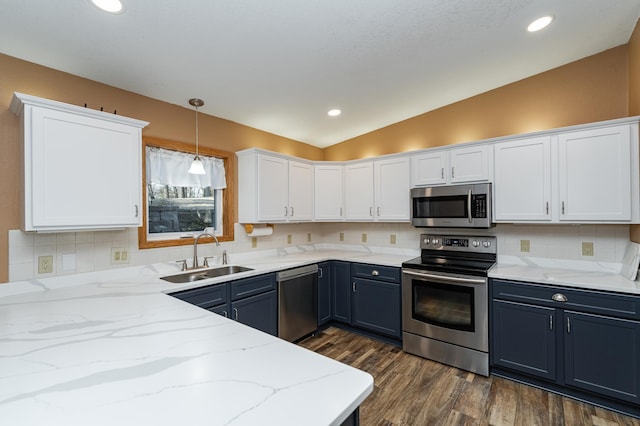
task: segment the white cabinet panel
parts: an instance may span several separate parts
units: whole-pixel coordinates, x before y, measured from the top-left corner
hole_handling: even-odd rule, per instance
[[[494,147],[495,158],[494,163],[495,172],[493,188],[494,192],[494,221],[505,221],[521,220],[534,221],[547,221],[551,219],[551,154],[550,137],[546,136],[509,142],[498,143]]]
[[[289,161],[289,208],[288,213],[290,221],[309,221],[313,219],[313,195],[314,181],[313,166],[310,164],[292,161]]]
[[[411,186],[425,186],[487,181],[490,177],[491,146],[487,144],[477,144],[470,147],[431,151],[413,155],[411,159]]]
[[[560,221],[629,221],[631,217],[631,146],[629,126],[617,126],[609,128],[590,130],[560,134],[558,142],[559,152],[559,173]]]
[[[293,221],[308,221],[313,219],[313,164],[290,160],[286,157],[254,149],[237,152],[238,160],[238,223],[282,222]]]
[[[314,202],[315,220],[341,220],[344,218],[343,213],[344,209],[343,192],[343,185],[344,165],[324,165],[316,164],[314,167],[315,178],[314,193]]]
[[[374,170],[375,182],[374,182],[376,206],[375,211],[375,219],[381,221],[409,221],[410,217],[410,159],[407,157],[398,157],[374,162]]]
[[[49,231],[136,227],[141,225],[142,211],[141,192],[141,128],[149,124],[144,122],[62,103],[20,94],[15,94],[11,109],[21,117],[24,147],[24,230]]]
[[[372,161],[363,163],[352,164],[345,166],[345,200],[346,220],[369,221],[374,221],[374,215],[373,211],[374,205],[374,194],[373,165]]]

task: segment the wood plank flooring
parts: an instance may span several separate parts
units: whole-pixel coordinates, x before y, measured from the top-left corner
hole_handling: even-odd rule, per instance
[[[549,425],[640,426],[640,420],[626,416],[528,386],[497,377],[483,377],[403,352],[400,348],[336,328],[331,327],[320,333],[304,340],[299,345],[370,373],[374,378],[374,390],[360,408],[361,426],[384,425],[508,425],[545,426]]]

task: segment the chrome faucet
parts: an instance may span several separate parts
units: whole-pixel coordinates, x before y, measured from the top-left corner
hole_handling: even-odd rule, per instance
[[[216,247],[220,245],[218,240],[216,236],[212,234],[205,232],[196,237],[194,241],[194,245],[193,260],[192,268],[195,269],[199,268],[197,249],[197,246],[199,241],[201,237],[206,236],[212,237],[215,241],[216,243]]]

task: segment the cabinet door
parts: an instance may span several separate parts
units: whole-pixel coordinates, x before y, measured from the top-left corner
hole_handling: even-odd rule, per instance
[[[258,200],[258,219],[262,221],[287,221],[289,212],[288,193],[288,161],[278,157],[267,156],[260,154],[257,159],[258,163],[257,165],[258,171],[257,177],[258,181],[258,190],[256,195]]]
[[[629,126],[617,126],[604,129],[598,129],[560,134],[558,142],[559,152],[559,175],[560,221],[629,221],[631,217],[631,142]]]
[[[450,151],[450,183],[457,183],[479,181],[485,181],[489,179],[489,156],[490,146],[486,145],[478,145],[470,147],[454,149]]]
[[[314,183],[313,166],[309,164],[289,161],[289,174],[288,178],[289,190],[289,204],[288,219],[291,221],[309,221],[313,219],[313,195]]]
[[[343,220],[343,175],[344,167],[341,165],[334,165],[328,166],[316,165],[314,169],[315,174],[314,187],[314,196],[315,200],[314,204],[315,220]]]
[[[447,153],[442,151],[438,152],[428,152],[411,157],[411,173],[412,177],[411,182],[411,186],[421,186],[445,184],[446,180],[447,166],[446,161],[447,157]]]
[[[352,316],[351,313],[351,280],[350,263],[346,262],[336,261],[331,263],[331,279],[332,315],[333,319],[350,324]]]
[[[400,285],[396,283],[390,283],[365,279],[353,278],[353,325],[391,336],[400,338],[402,333],[400,308],[401,302]]]
[[[567,385],[635,403],[640,403],[640,322],[618,319],[602,316],[565,311],[565,381]]]
[[[345,166],[345,197],[346,219],[350,220],[365,221],[373,221],[374,217],[373,206],[374,206],[373,171],[373,163],[367,162],[365,163],[359,163]]]
[[[236,301],[231,303],[231,307],[233,314],[232,318],[241,323],[275,336],[277,336],[277,300],[276,291],[274,290],[261,294]]]
[[[331,270],[329,262],[324,262],[319,264],[318,275],[318,295],[317,299],[318,303],[318,325],[324,324],[331,320],[332,315],[331,310]]]
[[[554,329],[557,325],[557,316],[556,309],[493,299],[492,307],[491,352],[492,364],[498,366],[550,380],[555,381],[557,377],[556,368],[556,341]]]
[[[551,158],[550,137],[540,137],[510,142],[499,143],[494,146],[495,165],[494,172],[494,221],[549,221],[551,216]]]
[[[109,121],[45,108],[33,107],[31,121],[31,148],[25,150],[25,230],[48,230],[94,228],[105,228],[119,226],[141,226],[141,132],[139,128]],[[27,136],[25,143],[30,144]]]
[[[375,219],[379,221],[409,221],[410,217],[410,159],[406,157],[376,161],[374,164],[374,182],[376,206],[375,207]]]

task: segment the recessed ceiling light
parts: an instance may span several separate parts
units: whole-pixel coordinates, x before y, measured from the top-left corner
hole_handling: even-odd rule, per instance
[[[531,32],[535,32],[543,29],[549,25],[552,22],[553,18],[552,16],[546,16],[539,18],[534,21],[527,27],[527,31]]]
[[[90,0],[94,5],[102,10],[107,12],[116,14],[117,13],[122,13],[124,10],[124,5],[121,0]]]
[[[330,109],[327,114],[332,117],[339,116],[341,114],[341,110],[339,109]]]

